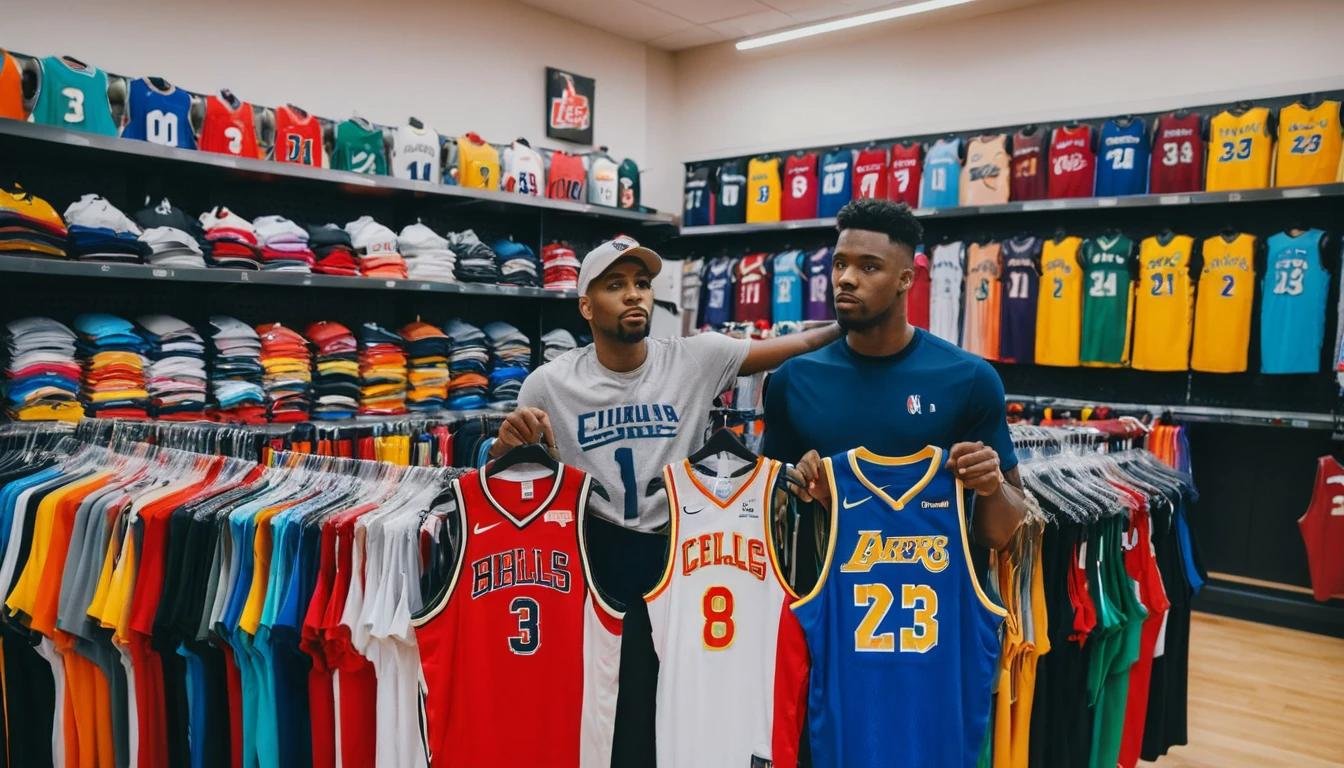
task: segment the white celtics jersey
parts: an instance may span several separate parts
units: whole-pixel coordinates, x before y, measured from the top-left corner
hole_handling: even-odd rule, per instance
[[[960,319],[964,273],[964,245],[959,241],[939,245],[933,248],[932,253],[929,331],[953,344],[959,344]]]
[[[646,596],[654,646],[659,658],[656,716],[657,765],[661,768],[749,768],[754,765],[794,764],[801,725],[801,703],[806,684],[807,652],[803,634],[788,606],[796,597],[784,581],[772,547],[772,493],[781,464],[761,457],[743,478],[699,477],[686,460],[663,469],[671,511],[670,558],[661,582]]]
[[[434,130],[428,127],[416,128],[407,124],[398,127],[395,132],[391,163],[393,176],[397,178],[439,183],[440,179],[440,137]]]
[[[515,141],[503,152],[504,178],[503,190],[536,196],[543,194],[546,184],[544,163],[539,153],[526,144]]]
[[[589,172],[589,202],[593,204],[616,207],[618,199],[618,166],[611,158],[605,155],[595,155],[592,159]]]

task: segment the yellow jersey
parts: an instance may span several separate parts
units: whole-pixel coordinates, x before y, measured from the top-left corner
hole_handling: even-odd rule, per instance
[[[1070,236],[1058,241],[1051,239],[1045,241],[1042,252],[1036,324],[1035,361],[1038,365],[1076,366],[1080,364],[1081,318],[1083,273],[1078,258],[1081,241],[1079,237]]]
[[[1133,368],[1154,371],[1182,371],[1188,369],[1192,319],[1192,287],[1189,274],[1193,238],[1183,235],[1173,235],[1165,244],[1156,236],[1143,240],[1139,251],[1140,279],[1136,292],[1133,349],[1131,359]]]
[[[1202,267],[1197,288],[1194,318],[1194,336],[1190,367],[1198,371],[1221,373],[1244,372],[1247,368],[1247,356],[1250,339],[1255,280],[1254,261],[1256,239],[1253,235],[1242,233],[1229,240],[1220,234],[1207,238],[1202,245]]]
[[[469,133],[457,138],[458,160],[458,184],[463,187],[496,190],[500,189],[500,163],[498,150],[475,134]]]
[[[781,220],[780,208],[781,192],[780,159],[776,157],[751,159],[748,165],[748,195],[746,209],[746,222],[751,223],[777,222]]]
[[[1330,183],[1336,180],[1341,158],[1341,105],[1339,101],[1325,100],[1312,109],[1296,103],[1283,107],[1279,112],[1278,137],[1275,165],[1275,186],[1282,187]]]
[[[1270,182],[1273,141],[1268,128],[1269,112],[1267,108],[1254,107],[1238,115],[1225,110],[1210,120],[1206,181],[1206,191],[1220,191],[1267,188]]]

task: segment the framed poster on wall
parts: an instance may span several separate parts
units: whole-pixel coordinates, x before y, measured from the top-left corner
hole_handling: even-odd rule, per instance
[[[548,67],[546,71],[546,85],[547,137],[582,144],[591,145],[593,141],[593,123],[595,92],[595,79]]]

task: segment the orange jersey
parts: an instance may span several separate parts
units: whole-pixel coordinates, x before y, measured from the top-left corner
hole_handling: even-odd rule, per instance
[[[982,245],[974,243],[968,247],[965,283],[965,307],[963,321],[962,344],[965,349],[988,360],[996,360],[999,356],[999,330],[1001,287],[1001,249],[999,243],[991,242]]]

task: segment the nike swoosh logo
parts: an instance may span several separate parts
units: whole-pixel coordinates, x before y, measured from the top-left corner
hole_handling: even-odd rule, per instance
[[[864,497],[858,501],[853,503],[849,502],[848,499],[843,499],[842,504],[843,508],[847,510],[860,505],[872,498],[870,494],[869,496]]]
[[[683,506],[683,513],[687,515],[694,515],[700,513],[705,509],[703,507],[698,509],[694,511],[689,510],[686,506]]]
[[[477,534],[481,534],[488,531],[493,528],[501,524],[502,523],[496,523],[485,526],[481,526],[478,522],[473,528],[473,533]]]

